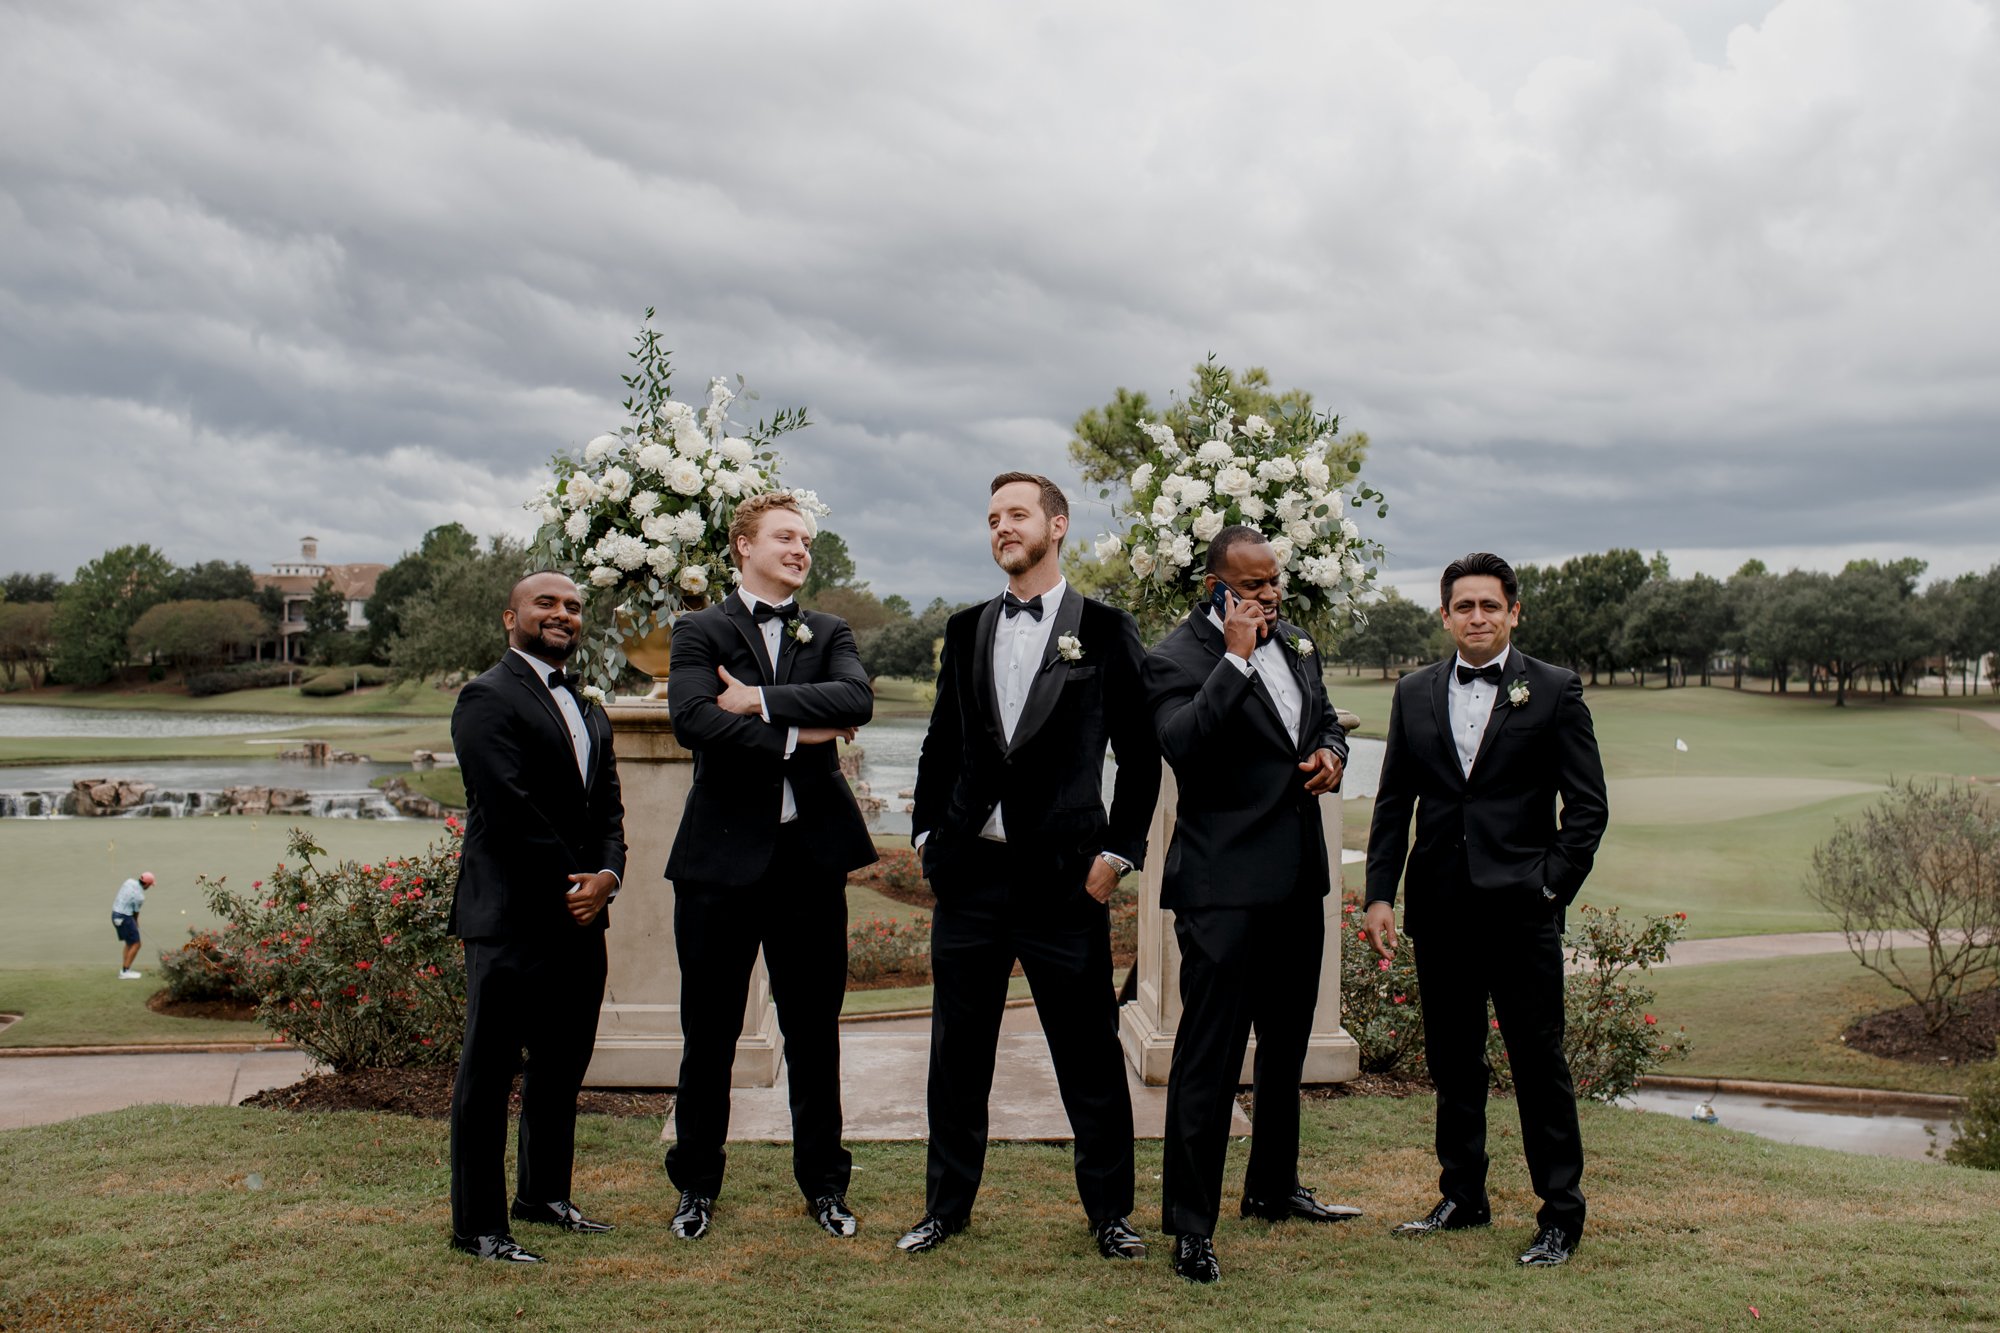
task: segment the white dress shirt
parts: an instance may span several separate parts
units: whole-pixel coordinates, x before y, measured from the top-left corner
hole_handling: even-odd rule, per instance
[[[1248,661],[1225,649],[1224,658],[1247,676],[1253,672],[1262,680],[1276,704],[1286,731],[1297,744],[1301,738],[1304,698],[1296,677],[1277,640],[1275,629],[1255,647]],[[1210,621],[1220,630],[1224,627],[1221,617],[1211,608],[1208,613]]]
[[[993,659],[993,687],[998,704],[1003,738],[1010,744],[1046,651],[1058,608],[1066,590],[1066,580],[1059,579],[1054,587],[1040,594],[1043,613],[1039,621],[1023,611],[1009,617],[1003,608],[996,624]],[[980,837],[1002,842],[1006,841],[1002,809],[998,804],[980,832]]]
[[[591,750],[591,741],[578,700],[568,688],[548,685],[550,673],[561,671],[561,667],[551,665],[516,647],[513,650],[529,664],[550,695],[568,728],[574,755],[580,777],[587,783]]]
[[[757,623],[772,668],[775,673],[785,642],[784,631],[788,623],[781,618],[773,617]],[[796,820],[798,816],[793,788],[788,779],[782,782],[780,822],[785,824]],[[739,586],[736,591],[745,606],[754,614],[758,606],[766,603],[746,588]],[[783,758],[789,760],[797,748],[800,728],[788,727]],[[762,721],[771,723],[768,707],[765,701],[763,687],[757,688]],[[770,603],[782,607],[786,602]]]
[[[1448,720],[1463,775],[1469,778],[1485,731],[1493,712],[1501,687],[1476,678],[1468,683],[1459,682],[1457,668],[1461,665],[1472,667],[1460,654],[1448,670]],[[1504,670],[1508,655],[1504,654],[1496,659]]]

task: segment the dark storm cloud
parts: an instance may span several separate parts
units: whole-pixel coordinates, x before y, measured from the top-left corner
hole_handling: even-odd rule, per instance
[[[745,414],[806,403],[819,425],[787,446],[791,479],[818,489],[878,590],[967,598],[994,581],[981,530],[987,478],[1016,465],[1067,475],[1067,423],[1122,384],[1164,400],[1206,351],[1308,389],[1375,440],[1369,478],[1392,496],[1390,574],[1414,588],[1470,543],[1542,560],[1619,544],[1667,550],[1680,570],[1919,553],[1941,573],[1991,562],[1999,395],[1987,347],[2000,278],[1990,222],[2000,204],[2000,64],[1990,8],[1966,2],[1633,5],[1551,0],[1514,6],[1194,6],[172,6],[16,5],[0,17],[0,181],[0,437],[22,505],[0,536],[0,566],[69,568],[115,541],[152,540],[179,558],[271,559],[310,529],[334,559],[391,558],[437,521],[518,531],[542,460],[618,421],[622,356],[642,308],[655,305],[685,393],[740,370],[762,396]],[[1077,487],[1080,537],[1109,526]]]

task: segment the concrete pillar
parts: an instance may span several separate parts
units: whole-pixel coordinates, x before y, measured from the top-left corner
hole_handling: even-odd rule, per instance
[[[1147,1085],[1163,1085],[1168,1081],[1174,1041],[1183,1007],[1179,986],[1180,952],[1169,914],[1160,907],[1161,879],[1175,823],[1178,789],[1171,768],[1164,765],[1161,793],[1150,834],[1138,924],[1136,999],[1120,1007],[1120,1037],[1132,1066]],[[1340,1024],[1340,951],[1343,945],[1340,881],[1343,817],[1341,797],[1335,793],[1320,798],[1329,868],[1336,890],[1325,899],[1326,943],[1303,1081],[1312,1084],[1348,1081],[1358,1075],[1358,1045]],[[1256,1043],[1254,1031],[1239,1081],[1251,1083]],[[1343,711],[1340,718],[1350,734],[1359,721]]]
[[[627,872],[618,899],[610,908],[608,977],[592,1061],[584,1082],[599,1087],[668,1087],[677,1085],[682,1049],[679,969],[674,937],[674,897],[671,884],[661,877],[693,778],[693,754],[678,743],[665,704],[620,698],[608,705],[623,794],[628,851]],[[760,957],[753,976],[732,1077],[734,1087],[769,1087],[776,1083],[782,1047],[764,965]]]

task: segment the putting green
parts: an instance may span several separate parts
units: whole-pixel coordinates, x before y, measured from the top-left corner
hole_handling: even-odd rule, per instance
[[[1848,796],[1883,791],[1882,785],[1845,780],[1796,776],[1734,777],[1689,775],[1609,779],[1608,786],[1612,824],[1684,824],[1709,823],[1774,814]]]

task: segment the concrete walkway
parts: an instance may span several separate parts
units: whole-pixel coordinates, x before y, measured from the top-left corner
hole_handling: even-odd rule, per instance
[[[234,1105],[260,1091],[297,1082],[307,1074],[312,1061],[300,1051],[242,1051],[233,1052],[25,1056],[0,1060],[0,1129],[47,1123],[143,1104]]]
[[[1773,934],[1680,941],[1672,946],[1667,960],[1658,966],[1685,966],[1721,962],[1737,962],[1831,953],[1847,952],[1846,938],[1840,931]],[[1923,949],[1926,937],[1918,930],[1892,932],[1889,942],[1897,949]]]

